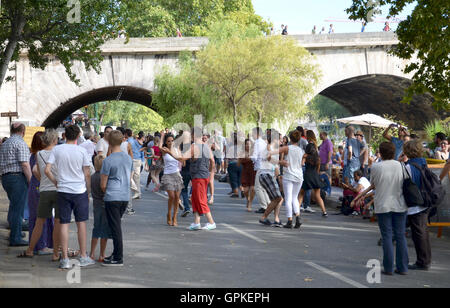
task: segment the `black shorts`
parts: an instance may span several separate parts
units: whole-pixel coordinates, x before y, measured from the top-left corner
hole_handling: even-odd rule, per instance
[[[278,183],[275,177],[269,174],[265,173],[260,175],[259,180],[261,185],[267,193],[269,197],[270,201],[272,201],[278,198],[282,198],[282,197]]]
[[[83,222],[89,220],[89,200],[88,193],[86,192],[82,194],[72,194],[68,193],[58,192],[57,203],[59,208],[60,216],[60,224],[67,224],[71,222],[71,216],[73,211],[75,218],[75,222]]]

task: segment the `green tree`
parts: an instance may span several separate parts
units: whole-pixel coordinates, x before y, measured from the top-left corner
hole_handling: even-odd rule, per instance
[[[97,103],[99,112],[100,114],[98,115],[101,125],[106,125],[119,126],[132,129],[134,131],[154,132],[162,130],[165,126],[164,120],[160,115],[150,108],[134,103],[123,101],[109,101],[107,102]],[[88,107],[88,114],[90,118],[94,118],[94,104],[89,106]]]
[[[331,122],[337,118],[342,118],[351,116],[351,113],[345,108],[333,100],[321,95],[317,95],[308,105],[308,109],[315,121],[320,121],[327,120]]]
[[[175,35],[177,27],[174,18],[167,10],[159,5],[151,5],[149,1],[139,1],[134,3],[124,5],[122,10],[124,13],[125,18],[123,22],[126,26],[125,27],[128,37],[169,37]]]
[[[78,82],[75,74],[70,70],[74,61],[82,61],[88,70],[93,69],[99,72],[99,66],[103,58],[100,53],[99,47],[117,31],[120,6],[117,1],[111,0],[98,1],[94,0],[86,0],[81,2],[64,0],[2,0],[0,8],[0,89],[5,79],[10,63],[19,59],[20,51],[26,49],[31,67],[44,69],[48,62],[48,55],[54,55],[61,61],[72,81]]]
[[[396,16],[410,3],[418,2],[410,16],[399,24],[396,32],[400,43],[391,52],[402,59],[412,61],[405,67],[404,73],[414,72],[413,83],[405,95],[404,102],[410,102],[414,94],[432,93],[435,100],[433,105],[437,109],[449,110],[450,76],[448,69],[450,65],[450,39],[449,18],[450,2],[446,0],[378,0],[378,6],[389,5],[389,16]],[[367,5],[368,1],[364,0],[353,0],[352,6],[346,10],[354,20],[363,19],[367,21],[370,11],[376,9],[375,5]]]
[[[227,112],[221,108],[222,106],[216,103],[218,99],[217,95],[208,87],[199,87],[198,75],[195,69],[195,65],[191,52],[180,53],[180,58],[177,71],[174,71],[166,67],[155,77],[155,90],[152,96],[152,104],[164,118],[169,125],[173,125],[177,123],[186,123],[193,126],[195,115],[202,115],[205,122],[214,122],[225,123],[227,118]]]
[[[143,0],[128,2],[125,6],[124,13],[121,19],[124,26],[129,36],[146,37],[175,36],[177,27],[182,32],[184,36],[204,36],[208,34],[210,28],[213,24],[222,20],[229,19],[244,25],[256,24],[262,32],[267,32],[271,25],[264,21],[260,16],[256,15],[251,1],[247,0],[210,0],[206,1],[192,0]]]
[[[303,107],[303,103],[312,92],[320,76],[317,66],[312,63],[312,58],[308,51],[296,43],[293,39],[279,36],[267,37],[254,37],[244,38],[236,35],[223,42],[211,43],[202,51],[198,53],[196,65],[200,79],[201,85],[213,88],[219,96],[224,107],[232,112],[235,128],[239,120],[239,115],[248,115],[249,111],[254,111],[254,118],[267,121],[276,118],[285,118],[296,117]]]

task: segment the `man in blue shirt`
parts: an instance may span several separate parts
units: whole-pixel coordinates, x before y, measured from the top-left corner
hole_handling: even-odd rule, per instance
[[[132,184],[133,195],[133,199],[141,199],[141,194],[140,175],[141,171],[142,161],[144,157],[144,152],[140,150],[144,147],[142,146],[137,139],[133,138],[133,133],[131,129],[126,129],[126,134],[128,138],[127,140],[131,147],[133,155],[133,166],[132,179],[135,184],[135,189]]]
[[[121,223],[121,219],[126,210],[130,199],[131,175],[133,168],[133,162],[130,156],[122,152],[120,148],[123,138],[122,132],[117,131],[110,132],[109,143],[112,148],[112,153],[103,162],[101,173],[101,188],[105,195],[104,200],[108,223],[110,227],[113,239],[114,248],[113,253],[110,257],[104,259],[103,266],[123,266],[123,245]]]
[[[397,160],[403,152],[403,144],[409,140],[409,135],[405,127],[399,126],[398,132],[398,138],[394,137],[392,137],[389,133],[389,131],[393,128],[398,126],[397,124],[392,124],[383,132],[383,137],[394,144],[396,150],[394,159]]]

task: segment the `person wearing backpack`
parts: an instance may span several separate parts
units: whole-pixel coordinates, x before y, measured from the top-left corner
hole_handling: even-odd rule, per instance
[[[416,263],[408,266],[409,269],[414,270],[429,270],[431,263],[431,247],[427,225],[429,209],[422,205],[407,204],[408,206],[408,219],[411,229],[411,236],[414,243],[417,257]],[[426,160],[422,158],[423,148],[422,143],[417,140],[406,142],[403,148],[404,154],[408,157],[408,161],[406,163],[406,169],[411,178],[412,182],[418,186],[419,190],[422,188],[422,178],[420,170],[415,166],[426,167]]]
[[[379,146],[382,162],[373,165],[371,173],[371,186],[355,198],[352,203],[354,204],[364,197],[372,190],[376,189],[374,202],[375,212],[378,218],[379,228],[382,236],[383,250],[383,265],[384,269],[383,274],[388,275],[393,275],[394,262],[396,266],[396,273],[402,275],[406,275],[408,270],[408,250],[405,232],[408,208],[406,204],[403,192],[403,186],[405,177],[403,172],[404,168],[402,164],[394,159],[396,149],[393,143],[389,142],[383,142]],[[396,239],[396,251],[394,260],[394,250],[393,239]]]

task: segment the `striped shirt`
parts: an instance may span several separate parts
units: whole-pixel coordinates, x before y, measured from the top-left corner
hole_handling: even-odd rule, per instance
[[[21,136],[17,135],[13,135],[4,143],[0,147],[0,176],[9,173],[18,173],[23,172],[22,165],[20,165],[24,162],[29,162],[30,157],[30,153],[29,149],[27,145]]]

